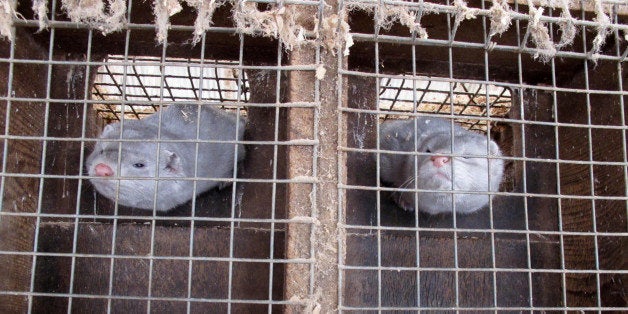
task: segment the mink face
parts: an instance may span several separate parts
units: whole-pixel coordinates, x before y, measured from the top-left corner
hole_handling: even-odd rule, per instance
[[[165,211],[189,200],[194,197],[192,181],[176,180],[176,178],[183,178],[191,176],[182,168],[181,157],[168,150],[168,145],[162,144],[159,150],[156,143],[126,142],[113,141],[113,142],[102,141],[97,144],[94,152],[89,156],[87,164],[89,176],[101,177],[89,180],[98,192],[110,199],[117,200],[119,204],[127,206],[145,209],[152,209],[154,205],[157,210]],[[111,134],[120,136],[118,131]]]
[[[86,165],[89,175],[96,177],[89,180],[97,191],[106,197],[122,205],[150,210],[166,211],[190,200],[197,195],[217,186],[224,186],[226,182],[215,180],[222,178],[232,178],[234,165],[245,157],[242,144],[218,142],[242,140],[245,121],[223,111],[202,105],[200,112],[197,105],[172,105],[167,108],[142,120],[125,120],[123,124],[115,123],[107,126],[103,132],[93,151],[87,158]],[[239,126],[236,133],[236,122]]]
[[[411,154],[395,154],[383,153],[380,157],[380,180],[394,187],[409,190],[392,193],[394,200],[403,209],[411,211],[417,208],[421,211],[431,214],[458,212],[463,213],[471,213],[487,205],[490,199],[486,192],[498,190],[503,174],[503,163],[502,159],[488,158],[501,156],[498,146],[484,135],[471,132],[456,125],[452,126],[450,122],[444,119],[422,117],[415,119],[385,122],[380,128],[380,148],[384,150],[407,152]]]

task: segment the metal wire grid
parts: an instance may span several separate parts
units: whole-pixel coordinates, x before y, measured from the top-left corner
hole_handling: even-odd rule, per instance
[[[191,224],[190,229],[189,256],[180,258],[167,256],[157,256],[151,251],[150,268],[152,269],[154,260],[181,260],[189,262],[187,298],[164,298],[152,296],[150,292],[153,279],[149,278],[149,296],[139,298],[124,296],[124,299],[148,300],[147,312],[151,311],[150,305],[152,301],[162,300],[171,301],[187,301],[187,312],[191,311],[191,302],[207,302],[226,303],[228,312],[232,311],[232,304],[268,304],[268,312],[272,311],[272,305],[287,303],[281,300],[273,300],[273,265],[295,262],[280,258],[276,259],[273,254],[275,225],[282,222],[286,222],[271,217],[267,219],[238,219],[236,208],[236,189],[233,189],[231,209],[231,217],[222,219],[195,217],[193,210],[192,216],[188,218]],[[201,99],[205,100],[208,95],[210,100],[231,101],[237,103],[246,99],[243,80],[238,78],[227,79],[210,76],[207,80],[214,80],[218,82],[216,89],[208,89],[204,87],[197,90],[190,88],[177,88],[167,87],[168,78],[180,81],[181,77],[174,75],[170,77],[163,70],[158,81],[160,85],[152,88],[159,91],[158,100],[163,103],[165,91],[169,92],[168,101],[188,101],[192,98],[173,91],[194,92]],[[193,261],[221,261],[229,263],[228,278],[228,292],[225,299],[212,299],[192,297]],[[264,263],[269,265],[269,289],[268,300],[258,300],[236,299],[232,294],[235,263]],[[194,256],[194,246],[200,244],[195,244],[194,235],[195,223],[208,220],[213,221],[219,220],[230,223],[229,258],[213,257],[200,257]],[[241,222],[261,222],[270,223],[270,257],[266,259],[239,258],[234,255],[235,237],[234,231]],[[122,91],[121,95],[124,100],[132,97],[150,102],[154,100],[155,95],[129,95],[123,91],[127,90],[128,77],[123,77]],[[228,90],[228,87],[219,87],[224,81],[237,82],[234,90]],[[276,190],[277,178],[277,168],[273,168],[274,180],[264,180],[272,183],[274,187],[273,194]],[[151,238],[151,250],[154,246],[155,234],[155,225],[152,223]],[[235,98],[227,99],[223,98],[222,92],[226,91],[235,94]],[[205,71],[202,71],[199,76],[199,85],[203,87]],[[201,59],[199,65],[202,69],[207,61]],[[242,51],[240,51],[240,61],[235,65],[242,66]],[[113,258],[119,258],[115,251],[111,251]],[[109,300],[114,292],[110,291],[108,296],[103,296]],[[167,220],[166,217],[153,217],[153,219]],[[135,115],[136,106],[129,106]],[[116,114],[125,115],[123,108]],[[234,174],[232,178],[236,178],[237,168],[234,168]],[[138,81],[143,81],[143,76],[137,76]],[[112,261],[110,273],[113,273],[113,263]],[[233,179],[235,185],[241,181]],[[273,205],[272,213],[274,217],[275,209]],[[194,208],[195,199],[191,203]],[[110,289],[114,284],[110,281]],[[218,97],[212,98],[217,92]],[[183,79],[191,79],[190,76]],[[124,76],[128,75],[125,70]]]
[[[352,33],[353,41],[388,43],[410,45],[419,43],[423,46],[428,46],[457,48],[486,49],[492,51],[503,51],[515,54],[520,53],[529,56],[537,56],[538,50],[529,41],[530,36],[529,32],[523,32],[524,27],[518,30],[522,33],[519,46],[501,44],[486,32],[484,39],[492,39],[496,41],[489,42],[471,42],[455,38],[452,25],[448,25],[449,33],[449,39],[418,38],[417,33],[409,36],[397,36],[386,34],[379,34],[375,36],[370,33]],[[628,29],[628,25],[618,23],[617,8],[625,8],[625,3],[612,0],[602,0],[602,3],[607,3],[615,8],[612,23],[607,27],[613,30],[624,34]],[[560,16],[558,11],[548,7],[548,14],[539,19],[550,25],[552,29],[558,29],[558,24],[567,22]],[[400,5],[410,8],[420,16],[424,6],[423,2],[403,2],[382,0],[384,1],[377,2],[391,6]],[[519,8],[519,1],[515,1],[510,17],[514,23],[528,22],[530,18],[527,12],[523,12]],[[566,50],[558,50],[555,55],[556,58],[564,58],[587,59],[591,57],[588,51],[581,52]],[[583,30],[592,30],[599,25],[594,21],[588,20],[585,15],[578,20],[573,21],[574,25]],[[624,61],[628,55],[628,49],[621,51],[620,55],[600,53],[598,60],[616,60]],[[442,14],[447,14],[450,18],[456,13],[451,4],[445,5],[434,4],[431,9]],[[488,25],[486,20],[490,13],[486,7],[486,3],[482,2],[478,16]],[[367,3],[374,3],[367,0],[345,0],[343,5]],[[584,6],[589,2],[585,0],[580,1]],[[487,84],[492,83],[487,79]]]
[[[146,311],[151,313],[151,301],[182,301],[187,303],[187,312],[191,311],[192,302],[213,303],[226,303],[229,313],[233,304],[267,304],[270,313],[273,305],[297,304],[304,305],[303,301],[273,299],[273,266],[289,264],[312,264],[310,259],[288,259],[275,256],[273,250],[275,242],[274,232],[287,224],[309,224],[306,222],[275,218],[275,202],[269,218],[239,218],[236,209],[236,188],[232,192],[231,217],[222,218],[194,217],[194,210],[191,217],[177,217],[151,216],[150,253],[146,256],[129,256],[118,253],[115,246],[120,220],[139,217],[118,215],[93,215],[79,213],[80,199],[76,199],[76,214],[45,214],[41,208],[44,180],[50,178],[79,178],[78,195],[81,195],[82,181],[90,178],[84,175],[53,176],[45,173],[47,140],[80,141],[82,153],[85,143],[95,140],[84,136],[80,138],[52,138],[46,132],[41,136],[13,136],[8,133],[10,117],[7,109],[6,128],[2,137],[4,141],[3,171],[1,193],[5,188],[4,179],[9,176],[39,178],[39,204],[35,213],[0,212],[0,218],[7,216],[32,217],[36,219],[33,252],[2,251],[1,254],[15,256],[32,256],[30,287],[28,291],[0,291],[4,295],[28,296],[28,312],[33,311],[33,297],[58,297],[68,300],[68,313],[73,310],[73,301],[83,298],[106,300],[108,312],[112,311],[112,302],[116,300],[137,300],[146,302]],[[50,40],[48,60],[42,61],[15,59],[15,46],[11,46],[11,56],[6,60],[11,70],[16,63],[36,63],[49,65],[47,78],[48,94],[43,98],[31,98],[13,97],[11,92],[13,72],[9,71],[8,94],[5,98],[9,107],[23,101],[40,101],[46,103],[44,130],[48,129],[49,107],[57,102],[70,103],[96,104],[103,103],[105,119],[118,119],[123,116],[141,117],[143,113],[136,109],[145,104],[155,109],[154,102],[187,101],[194,99],[229,102],[235,107],[249,100],[245,76],[226,78],[199,71],[198,78],[190,74],[184,79],[198,79],[199,84],[186,87],[173,87],[168,85],[169,80],[183,78],[169,75],[164,71],[150,75],[160,83],[151,85],[137,71],[138,64],[164,65],[168,62],[167,45],[163,45],[162,58],[137,57],[129,64],[130,33],[137,29],[154,29],[154,25],[127,24],[124,56],[116,56],[102,62],[92,60],[91,51],[93,33],[90,29],[85,62],[72,62],[54,61],[55,34],[56,28],[79,27],[85,26],[50,19]],[[52,66],[61,64],[87,65],[87,77],[90,65],[101,65],[100,70],[117,84],[97,82],[93,91],[94,99],[51,99],[50,93]],[[269,266],[269,291],[268,300],[237,299],[232,295],[234,263],[263,263]],[[228,291],[226,298],[205,298],[192,296],[193,263],[199,261],[225,262],[229,264]],[[152,295],[154,262],[163,260],[172,261],[187,261],[189,266],[187,297],[166,297]],[[220,221],[230,223],[229,257],[194,256],[194,236],[195,222]],[[242,223],[265,223],[270,225],[270,257],[261,259],[236,257],[234,251],[234,229]],[[190,221],[189,256],[159,256],[155,254],[155,221]],[[78,258],[103,258],[110,259],[108,292],[104,294],[88,294],[76,292],[74,275]],[[43,141],[42,165],[39,174],[7,173],[7,144],[15,139],[34,139]],[[109,254],[84,254],[77,251],[79,220],[109,218],[113,220],[112,243]],[[114,272],[116,261],[137,260],[149,263],[147,296],[117,295],[113,290]],[[72,258],[68,292],[42,292],[36,290],[36,264],[46,257]],[[48,253],[39,251],[40,228],[44,218],[71,218],[74,231],[71,253]],[[277,91],[281,83],[281,66],[244,66],[242,58],[243,36],[240,35],[239,61],[227,66],[203,59],[195,60],[175,61],[187,65],[194,64],[187,69],[211,67],[231,71],[236,68],[242,74],[244,69],[264,69],[277,71]],[[282,145],[295,145],[280,142],[276,128],[274,140],[255,143],[274,146],[273,177],[269,179],[233,179],[234,185],[244,182],[265,182],[273,185],[272,199],[276,199],[276,188],[277,184],[294,183],[314,184],[310,179],[277,179],[278,147]],[[276,107],[275,126],[279,125],[279,107],[313,108],[314,104],[308,103],[281,104],[278,95],[275,104],[249,104],[255,107]],[[16,20],[17,27],[35,25],[35,21]],[[313,66],[294,66],[291,70],[315,70]],[[236,33],[235,29],[215,28],[211,31]],[[191,27],[172,25],[172,30],[193,30]],[[136,103],[138,107],[115,105],[126,101]],[[311,146],[316,140],[302,140],[299,145]],[[112,69],[110,61],[122,63],[122,68]],[[201,57],[205,55],[205,36],[202,37]],[[50,17],[56,16],[57,5],[52,4]],[[281,46],[278,46],[278,64],[282,64]],[[119,92],[111,93],[104,87],[117,87]],[[82,127],[86,128],[86,116],[82,115]],[[140,88],[143,93],[133,94],[133,88]],[[83,94],[89,95],[87,82]],[[233,86],[224,86],[225,81],[230,82]],[[131,5],[126,16],[131,17]],[[81,153],[81,163],[86,157]],[[212,83],[206,88],[205,81]],[[310,5],[319,3],[308,1]],[[233,169],[235,178],[237,169]]]
[[[437,82],[429,78],[413,79],[385,77],[381,79],[379,97],[380,110],[389,110],[398,114],[403,112],[410,113],[417,112],[428,113],[449,114],[453,111],[456,116],[463,117],[455,120],[468,129],[486,132],[487,125],[486,121],[474,119],[464,119],[465,115],[471,118],[480,117],[503,117],[508,113],[512,104],[511,94],[508,88],[491,85],[475,84],[460,82],[453,83],[452,87],[448,82]],[[383,115],[383,119],[395,118],[399,115]],[[449,100],[450,94],[454,98]],[[453,103],[453,110],[449,105]],[[490,107],[491,114],[487,113]]]
[[[167,101],[174,102],[218,102],[222,103],[247,102],[249,97],[248,84],[245,72],[236,70],[237,62],[221,61],[205,61],[201,69],[199,60],[166,58],[165,65],[161,66],[159,58],[151,57],[133,57],[126,63],[124,56],[109,56],[105,60],[106,64],[98,68],[97,76],[92,89],[93,99],[108,100],[123,100],[126,104],[135,101],[152,102],[161,98],[161,94],[165,94],[163,98]],[[120,105],[108,104],[102,104],[95,107],[101,116],[108,121],[120,119],[122,109]],[[125,108],[126,118],[132,118],[139,119],[143,116],[153,113],[157,110],[155,105],[150,106],[128,105]],[[120,82],[126,72],[126,86],[127,90],[122,92]],[[200,71],[204,73],[203,87],[199,86]],[[161,88],[162,82],[160,82],[162,75],[164,79],[163,85],[165,91]],[[239,78],[241,72],[243,77]]]
[[[238,303],[242,302],[253,303],[269,304],[269,310],[271,304],[291,304],[291,301],[275,301],[253,300],[235,300],[230,297],[226,300],[221,300],[192,298],[188,290],[188,298],[172,298],[151,296],[143,297],[119,296],[113,296],[111,289],[107,295],[87,295],[72,293],[72,287],[69,293],[47,293],[35,292],[31,285],[31,290],[27,293],[16,293],[15,291],[3,292],[1,293],[18,294],[32,296],[50,296],[67,297],[70,301],[70,309],[72,298],[84,297],[87,298],[103,298],[109,301],[116,298],[125,299],[134,299],[146,301],[162,300],[169,301],[188,301],[219,302]],[[72,254],[62,254],[37,252],[36,247],[34,252],[2,252],[2,254],[24,255],[33,256],[33,262],[37,257],[44,256],[60,256],[71,257],[73,261],[72,267],[74,268],[74,259],[78,257],[103,257],[115,259],[138,258],[119,255],[116,254],[113,246],[111,253],[106,255],[90,254],[80,254],[76,252],[74,247]],[[546,90],[552,92],[555,98],[557,92],[563,92],[586,93],[587,95],[599,93],[608,93],[608,91],[585,89],[587,90],[569,89],[558,87],[556,85],[544,87],[530,86],[521,81],[517,84],[498,83],[497,85],[515,89],[520,88],[533,88],[537,90]],[[529,274],[536,272],[543,272],[558,273],[562,275],[564,280],[564,264],[562,270],[545,270],[525,268],[519,269],[502,269],[495,267],[483,269],[465,269],[456,265],[456,267],[450,268],[437,268],[433,270],[450,270],[457,273],[462,270],[475,271],[504,272],[525,272]],[[525,230],[498,230],[494,229],[494,231],[525,235],[529,244],[530,234],[556,235],[561,238],[561,245],[563,242],[563,236],[570,235],[577,235],[590,236],[592,232],[575,232],[558,230],[558,232],[546,232],[530,231],[527,226]],[[229,258],[211,258],[211,260],[230,262],[230,264],[234,262],[249,262],[290,263],[298,263],[303,261],[294,261],[283,259],[264,259],[260,260],[242,259],[233,256],[233,250],[231,250]],[[426,230],[419,227],[412,227],[408,228],[400,227],[391,227],[383,226],[378,223],[377,227],[351,226],[346,229],[360,229],[377,230],[379,239],[380,237],[379,232],[386,230],[395,230],[416,231],[418,239],[418,232]],[[626,157],[624,154],[622,163],[600,162],[594,161],[591,155],[588,160],[581,163],[591,166],[590,177],[590,181],[594,180],[592,169],[593,165],[616,165],[623,166],[625,173],[626,169]],[[206,260],[206,258],[193,256],[181,257],[152,256],[145,259],[152,260],[169,259],[189,261]],[[380,74],[377,71],[374,75],[348,71],[343,71],[342,75],[363,75],[376,77],[385,79],[389,78],[396,79],[400,79],[400,76],[388,76]],[[510,123],[521,124],[527,125],[532,124],[524,119],[520,121],[494,117],[490,112],[487,116],[489,121],[502,121]],[[408,270],[413,271],[418,269],[415,267],[406,268],[396,267],[385,267],[380,264],[378,266],[370,269],[376,270],[381,273],[382,270],[392,270],[399,271]],[[556,119],[553,123],[533,123],[540,125],[547,125],[555,127],[557,133],[560,126],[571,126],[582,127],[581,125],[569,124],[560,122]],[[614,55],[605,55],[601,59],[612,60],[623,60],[626,53],[616,50]],[[227,221],[232,223],[232,230],[235,221],[262,222],[269,222],[265,219],[237,219],[234,217],[219,220]],[[470,80],[445,78],[438,78],[433,81],[440,81],[450,83],[451,85],[459,83],[461,84],[470,82]],[[454,228],[445,228],[440,230],[445,231],[458,232],[469,231],[486,232],[486,230],[480,229],[464,229],[456,228],[455,216],[454,219]],[[40,218],[47,217],[54,217],[54,215],[48,215],[41,212],[41,208],[39,208],[37,213],[32,215],[28,214],[19,214],[25,216],[37,217],[37,229],[40,225]],[[535,196],[541,196],[523,191],[522,193],[500,192],[494,194],[499,195],[508,195],[528,197]],[[628,234],[624,233],[618,233],[598,232],[594,229],[593,233],[596,238],[599,236],[613,236],[624,237]],[[625,201],[626,197],[612,197],[584,196],[583,199],[589,199],[594,200],[601,199],[605,199]],[[594,271],[597,275],[598,290],[599,292],[599,274],[616,273],[618,271],[607,271],[599,269],[599,261],[596,256],[597,269]],[[586,59],[586,52],[572,53],[574,52],[565,52],[562,56],[569,57],[576,57]],[[521,63],[522,53],[532,53],[532,51],[524,49],[518,53],[519,61],[519,78],[522,71]],[[7,142],[17,137],[8,136],[5,131],[5,139],[4,162],[6,163]],[[446,42],[425,40],[421,44],[430,45],[441,45],[445,46]],[[622,130],[625,139],[625,127],[621,126],[595,126],[601,128]],[[621,104],[623,109],[623,96],[626,96],[626,92],[622,90],[610,93],[618,96],[622,102]],[[362,270],[367,269],[363,267],[357,267],[340,264],[341,270],[353,269]],[[504,309],[512,310],[514,309],[527,310],[531,309],[538,310],[542,310],[545,308],[535,307],[529,307],[513,308],[509,307]],[[520,158],[512,157],[506,159],[521,161],[533,161],[536,159],[524,157]],[[42,179],[41,183],[43,186],[43,179],[48,177],[44,172],[43,166],[41,172],[34,176]],[[473,47],[473,44],[461,42],[453,42],[453,46],[462,47],[468,45]],[[561,195],[560,191],[555,195],[550,196],[559,199],[568,198],[575,198],[571,196]],[[53,65],[52,58],[53,44],[54,40],[51,40],[50,53],[48,64]],[[497,46],[493,49],[501,49],[507,51],[514,51],[514,47],[501,46]],[[365,187],[358,187],[343,185],[341,182],[340,189],[359,189]],[[398,39],[384,37],[376,40],[399,42]],[[340,310],[360,310],[360,308],[349,308],[340,303]],[[383,310],[394,310],[401,308],[380,306],[376,309]],[[557,159],[546,162],[553,163],[567,163],[571,161]],[[207,220],[211,219],[200,217],[190,217],[190,221]],[[290,220],[271,219],[276,223],[290,223]],[[8,61],[11,65],[14,62],[20,62],[23,60],[15,60],[12,54]],[[92,216],[78,215],[78,212],[76,216],[75,226],[77,227],[78,217],[85,217],[92,218]],[[167,220],[169,217],[151,217],[155,220]],[[487,84],[496,84],[487,80],[474,83]],[[18,99],[11,99],[11,97],[6,97],[9,104],[13,101],[21,101]],[[589,123],[585,128],[591,132],[591,122],[589,117]],[[350,151],[352,148],[340,147],[340,151]],[[619,29],[615,29],[615,38],[620,37]],[[503,309],[497,306],[485,308],[490,310],[499,309]],[[43,137],[37,137],[37,139],[52,139],[44,134]],[[51,39],[54,39],[54,27],[51,28]],[[371,40],[366,38],[358,38],[360,34],[356,34],[357,40]],[[47,98],[45,100],[47,104],[55,102]],[[592,270],[582,270],[581,273],[590,273]],[[5,215],[13,215],[10,213],[2,212],[1,217]],[[9,89],[11,89],[11,81],[12,75],[9,78]],[[41,187],[39,198],[41,200],[43,196]],[[378,256],[381,256],[381,243],[378,252]],[[47,86],[51,86],[50,75],[49,77]],[[44,154],[42,155],[45,162],[45,143],[44,146]],[[165,88],[161,87],[162,98]],[[519,20],[516,20],[517,27],[519,30]],[[426,309],[419,307],[409,308],[412,309]],[[86,98],[80,102],[90,102]],[[270,182],[277,183],[275,179],[268,181]],[[464,309],[458,306],[452,309]],[[560,180],[559,172],[556,180]],[[112,216],[109,218],[121,218],[116,216]],[[432,270],[427,268],[420,268],[423,270]],[[127,52],[129,43],[127,39]],[[417,77],[415,73],[411,78]],[[570,272],[580,272],[578,271],[570,270]],[[589,309],[597,310],[599,307]],[[4,182],[5,175],[1,178]],[[181,221],[181,216],[176,219]],[[625,126],[625,120],[621,123]],[[3,165],[4,171],[7,165]],[[524,167],[524,179],[525,177],[525,165]],[[76,238],[74,238],[74,244],[76,244]],[[155,245],[151,241],[151,247]],[[619,273],[625,274],[625,270]],[[362,308],[365,310],[374,308]],[[380,84],[379,90],[383,89]],[[583,60],[585,64],[589,61]],[[528,253],[528,264],[530,262]],[[555,67],[553,60],[552,67]],[[345,109],[344,112],[351,112]],[[23,23],[28,25],[28,21]],[[163,79],[165,74],[161,74]],[[590,195],[594,195],[593,190]],[[191,246],[193,241],[189,241]],[[563,293],[563,298],[567,298]],[[342,285],[341,280],[338,284]],[[166,54],[164,47],[164,56]],[[489,98],[490,94],[485,96]],[[88,139],[79,139],[87,141]],[[438,310],[443,308],[434,308]],[[495,256],[494,250],[492,255]],[[88,60],[90,59],[88,52]],[[48,118],[44,121],[48,122]],[[589,152],[593,151],[589,148]],[[526,214],[527,212],[527,204],[526,206]],[[526,224],[528,219],[526,216]],[[153,226],[153,234],[154,232],[154,224]],[[113,269],[113,261],[111,266]],[[84,94],[87,94],[87,89]],[[77,234],[76,229],[74,234]],[[230,246],[233,247],[233,242]],[[597,298],[600,298],[599,293]],[[554,103],[556,106],[556,99]],[[18,176],[21,174],[14,174]],[[129,28],[132,29],[133,25]],[[482,308],[476,308],[481,310]]]
[[[373,225],[347,224],[347,216],[340,212],[339,221],[346,236],[353,232],[375,234],[377,241],[376,265],[347,264],[341,257],[339,267],[339,310],[343,312],[444,310],[444,307],[430,307],[421,304],[421,288],[416,289],[416,306],[395,306],[383,304],[383,272],[416,272],[416,286],[420,287],[422,272],[452,272],[455,276],[455,301],[445,309],[454,311],[463,310],[499,311],[503,310],[536,311],[567,310],[626,310],[622,307],[602,306],[600,276],[607,275],[627,275],[626,269],[616,270],[601,269],[600,264],[598,237],[626,238],[628,232],[606,232],[597,230],[595,202],[599,200],[612,200],[628,204],[627,192],[622,196],[600,196],[595,193],[594,165],[620,166],[623,170],[623,180],[628,183],[626,145],[626,121],[624,115],[624,99],[628,94],[623,88],[621,80],[626,57],[628,50],[620,51],[621,32],[626,30],[626,25],[612,24],[614,48],[611,53],[602,55],[599,59],[617,62],[617,71],[619,90],[597,90],[589,88],[589,51],[558,51],[557,57],[581,59],[585,70],[586,87],[582,89],[559,87],[556,81],[556,59],[551,59],[552,86],[530,85],[523,81],[522,59],[535,54],[534,49],[525,47],[528,36],[524,31],[521,22],[528,18],[523,15],[513,15],[519,46],[510,46],[491,43],[471,43],[459,38],[454,39],[452,33],[453,12],[441,11],[447,15],[449,39],[418,39],[415,33],[408,37],[381,35],[377,26],[373,34],[351,34],[356,42],[372,42],[375,46],[374,74],[341,69],[341,76],[371,77],[376,79],[376,89],[380,95],[376,110],[367,110],[342,107],[338,108],[345,114],[356,113],[387,115],[392,106],[385,102],[398,97],[385,98],[380,96],[390,88],[382,87],[383,82],[400,81],[398,91],[408,81],[413,87],[409,89],[420,91],[423,78],[414,72],[403,76],[382,74],[380,70],[379,43],[393,43],[399,45],[411,45],[413,67],[416,72],[416,51],[422,47],[448,47],[450,78],[430,78],[430,82],[441,82],[449,84],[449,96],[443,104],[448,107],[443,113],[456,116],[465,110],[455,110],[455,92],[457,85],[473,83],[497,86],[507,90],[520,91],[524,89],[549,92],[552,96],[553,112],[557,113],[558,93],[570,93],[585,94],[588,111],[586,124],[560,122],[554,113],[552,122],[531,121],[524,115],[519,119],[507,118],[492,110],[494,102],[486,101],[482,121],[508,123],[521,126],[522,147],[518,147],[522,153],[526,151],[525,126],[552,126],[555,135],[556,159],[546,160],[529,157],[502,157],[503,159],[522,163],[523,192],[495,192],[490,195],[522,197],[524,204],[524,228],[520,230],[503,229],[494,225],[494,203],[489,204],[490,229],[461,227],[456,215],[452,215],[452,227],[427,228],[420,225],[420,215],[415,215],[414,226],[406,227],[383,225],[382,220],[382,191],[394,191],[399,190],[384,187],[377,183],[377,187],[350,185],[339,178],[339,190],[345,193],[352,190],[377,191],[377,218]],[[420,233],[435,231],[451,233],[454,241],[454,267],[427,267],[421,265]],[[382,231],[414,232],[416,255],[415,267],[390,266],[382,264]],[[492,306],[474,306],[470,308],[461,304],[459,290],[461,272],[492,273]],[[491,267],[462,267],[459,263],[459,236],[469,232],[475,232],[488,235],[491,239]],[[347,274],[349,272],[377,272],[377,305],[347,304],[345,293]],[[485,80],[471,80],[453,77],[453,48],[485,48]],[[496,238],[497,234],[525,235],[527,266],[522,268],[499,267],[496,263]],[[501,306],[498,302],[497,275],[527,273],[528,306]],[[565,237],[582,236],[594,237],[595,269],[568,269],[565,263]],[[596,274],[596,306],[568,307],[566,274]],[[620,130],[622,134],[622,162],[601,162],[594,159],[593,152],[592,133],[594,129]],[[571,199],[591,200],[593,230],[582,232],[563,229],[561,201]],[[576,127],[588,130],[588,160],[584,161],[561,159],[558,140],[560,127]],[[530,225],[528,198],[547,197],[558,200],[558,231],[534,230]],[[526,162],[534,161],[556,165],[556,194],[551,195],[527,192]],[[531,237],[557,237],[560,244],[560,268],[536,269],[532,266],[531,253]],[[556,274],[561,276],[561,307],[549,307],[535,304],[533,297],[533,274]],[[494,50],[510,52],[517,55],[518,83],[493,82],[489,80],[488,54]],[[589,196],[562,195],[560,165],[580,164],[589,166]],[[591,95],[615,95],[620,102],[621,125],[593,125],[591,121]],[[404,114],[412,116],[427,112],[419,109],[423,99],[420,93],[414,93],[409,102],[409,110]],[[578,25],[582,34],[582,41],[585,47],[588,40],[586,30],[596,24],[587,21],[583,10]],[[377,151],[351,147],[339,147],[339,154],[356,153],[379,153],[379,143]],[[493,97],[486,88],[481,95],[496,102],[494,107],[501,107],[499,97]],[[488,39],[487,18],[482,16],[484,38]],[[523,115],[525,105],[522,92],[518,92],[518,100]],[[348,250],[345,242],[340,241],[339,255],[343,256]],[[559,20],[549,17],[550,31]],[[616,9],[611,21],[617,24],[618,18]],[[519,5],[515,0],[514,10],[519,12]],[[627,5],[623,2],[611,2],[617,5]],[[344,1],[345,5],[360,1]],[[396,2],[380,1],[388,5]]]
[[[144,103],[159,102],[161,90],[160,86],[161,67],[164,71],[164,86],[167,93],[166,101],[175,102],[191,102],[202,101],[207,102],[232,103],[240,101],[248,102],[249,90],[246,72],[242,72],[241,87],[237,89],[238,71],[232,68],[221,68],[220,65],[237,66],[237,63],[226,61],[206,61],[216,67],[205,65],[203,69],[205,80],[203,99],[199,97],[197,79],[199,75],[199,60],[166,58],[164,67],[159,66],[160,58],[148,57],[131,57],[128,62],[124,62],[124,56],[107,56],[104,64],[98,68],[97,76],[92,88],[92,96],[93,100],[124,101],[125,118],[138,119],[156,112],[158,105],[133,105],[133,100]],[[447,114],[451,112],[449,108],[449,85],[444,82],[436,82],[426,77],[415,82],[411,79],[387,77],[381,79],[380,108],[398,112],[413,112],[413,92],[420,93],[418,112]],[[509,89],[462,82],[453,85],[454,103],[454,111],[456,115],[487,116],[487,101],[484,89],[488,88],[491,116],[505,116],[509,111],[512,101]],[[108,122],[120,120],[122,106],[109,103],[95,105],[95,108],[101,117]],[[457,119],[469,129],[486,131],[486,124],[481,121]],[[126,91],[122,91],[120,82],[125,72],[127,73]],[[239,96],[235,94],[239,91],[243,93]],[[411,85],[419,85],[416,89]]]

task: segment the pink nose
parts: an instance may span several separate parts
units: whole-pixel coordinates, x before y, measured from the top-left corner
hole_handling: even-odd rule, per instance
[[[95,166],[95,172],[96,176],[103,176],[107,177],[109,176],[113,176],[114,173],[112,169],[107,165],[103,163],[100,163]]]
[[[431,158],[432,162],[435,167],[439,168],[443,166],[447,163],[449,162],[450,158],[445,156],[431,156]]]

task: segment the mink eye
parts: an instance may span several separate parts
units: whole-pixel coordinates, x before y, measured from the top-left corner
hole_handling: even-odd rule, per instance
[[[432,150],[428,149],[427,148],[426,153],[431,153],[431,151]]]
[[[133,167],[140,169],[145,167],[145,164],[143,163],[136,163],[132,165],[134,166]]]

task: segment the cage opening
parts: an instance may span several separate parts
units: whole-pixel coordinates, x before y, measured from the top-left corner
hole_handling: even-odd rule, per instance
[[[165,58],[162,63],[161,58],[146,56],[131,56],[127,58],[120,55],[109,55],[105,60],[106,64],[98,67],[96,77],[92,86],[91,95],[92,99],[104,101],[93,107],[107,123],[121,118],[123,112],[126,119],[138,119],[156,112],[159,103],[167,104],[178,102],[204,102],[221,103],[220,107],[229,110],[234,110],[238,107],[233,103],[245,103],[249,101],[250,95],[246,72],[238,69],[237,62],[222,60],[204,60],[188,58]]]
[[[464,82],[446,82],[423,77],[413,79],[402,77],[384,78],[380,79],[379,104],[380,110],[389,111],[396,115],[383,114],[378,117],[382,120],[399,118],[398,113],[424,113],[450,115],[458,116],[455,120],[468,129],[486,133],[489,122],[483,118],[495,118],[506,117],[512,106],[512,96],[509,88],[495,85]]]

